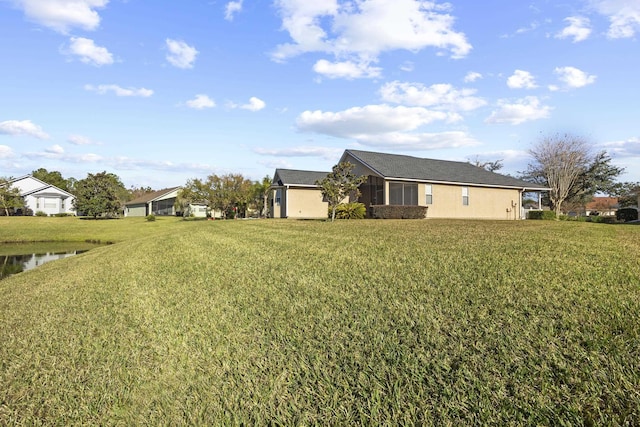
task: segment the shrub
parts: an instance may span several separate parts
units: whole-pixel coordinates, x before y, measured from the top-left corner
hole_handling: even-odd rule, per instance
[[[556,219],[556,216],[554,211],[546,210],[540,210],[538,211],[529,211],[528,214],[527,218],[529,219],[540,220],[552,220]]]
[[[626,222],[629,221],[633,221],[638,220],[639,216],[638,215],[638,210],[634,208],[622,208],[617,210],[616,215],[616,219]]]
[[[35,214],[35,216],[41,217],[45,217],[49,215],[42,211],[37,211]]]
[[[69,213],[59,213],[52,215],[55,217],[65,217],[74,216],[73,214]]]
[[[366,209],[363,203],[354,202],[352,203],[343,203],[339,204],[336,208],[336,219],[364,219],[366,214]],[[329,209],[329,217],[331,217],[331,209]]]
[[[422,219],[426,218],[428,206],[414,206],[392,205],[373,205],[373,217],[380,219]]]
[[[156,219],[155,215],[151,214],[150,214],[145,217],[147,221],[151,222],[156,220]]]

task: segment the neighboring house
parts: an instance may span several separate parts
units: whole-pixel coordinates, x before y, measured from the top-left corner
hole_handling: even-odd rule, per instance
[[[75,209],[73,205],[75,198],[72,194],[55,186],[46,183],[30,175],[26,175],[9,181],[11,186],[20,190],[20,194],[24,199],[27,212],[34,216],[38,212],[42,212],[48,215],[65,214],[75,215]],[[22,212],[16,212],[16,214],[25,214]]]
[[[204,202],[193,202],[186,206],[183,213],[182,213],[184,217],[205,218],[209,215],[215,218],[221,218],[223,214],[219,211],[215,209],[212,213],[208,208],[208,204]]]
[[[588,215],[615,216],[616,212],[619,207],[618,198],[616,197],[593,197],[593,200],[585,205],[585,214]]]
[[[416,205],[428,207],[427,218],[503,219],[524,219],[523,194],[549,191],[546,187],[489,171],[466,162],[447,161],[356,150],[346,150],[339,161],[355,164],[353,171],[356,175],[364,175],[368,178],[360,187],[361,195],[358,201],[364,203],[367,208],[367,216],[371,218],[374,205]],[[315,182],[325,177],[328,172],[313,172],[276,169],[272,187],[273,207],[273,218],[327,217],[327,203],[322,201],[321,193]]]
[[[297,218],[301,219],[328,218],[328,203],[324,200],[316,181],[324,179],[329,172],[306,171],[286,169],[276,169],[270,189],[269,201],[270,207],[270,217],[275,218]]]
[[[371,205],[416,205],[428,207],[427,218],[503,219],[524,219],[523,202],[523,193],[547,191],[546,187],[489,171],[466,162],[449,161],[347,149],[342,156],[340,162],[347,161],[355,165],[354,171],[355,175],[367,175],[367,181],[359,187],[362,194],[359,200],[367,206],[371,216]]]
[[[125,203],[124,214],[125,217],[131,216],[136,217],[144,217],[148,215],[165,216],[176,216],[175,203],[178,191],[181,187],[178,186],[148,193],[129,202]]]

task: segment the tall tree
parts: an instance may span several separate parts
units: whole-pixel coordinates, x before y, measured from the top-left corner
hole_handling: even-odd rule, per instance
[[[192,202],[207,202],[210,208],[221,211],[226,219],[228,217],[233,217],[238,214],[243,215],[251,199],[252,182],[244,177],[240,174],[228,174],[220,176],[213,174],[208,176],[206,180],[194,179],[187,182],[178,194],[177,203],[184,206]]]
[[[631,207],[633,206],[638,207],[640,204],[640,182],[624,182],[620,183],[616,183],[614,187],[611,191],[610,195],[619,197],[619,207]]]
[[[533,159],[522,176],[523,179],[545,185],[551,189],[548,194],[549,203],[552,209],[559,215],[564,202],[580,203],[585,204],[596,192],[606,192],[612,187],[614,180],[624,169],[610,165],[610,158],[605,151],[593,155],[585,139],[576,135],[566,134],[556,134],[549,136],[543,136],[529,152]]]
[[[65,179],[59,171],[49,171],[44,168],[39,168],[39,169],[32,171],[31,175],[36,178],[46,183],[57,187],[65,191],[69,191],[69,186],[68,180]]]
[[[260,211],[260,217],[266,217],[268,214],[268,203],[269,189],[272,183],[271,177],[267,175],[268,176],[263,177],[262,181],[255,181],[252,186],[252,203],[254,206],[254,208]]]
[[[206,182],[199,179],[189,179],[182,187],[177,194],[175,205],[176,211],[185,212],[186,207],[192,203],[207,203],[211,208],[211,188]]]
[[[125,195],[129,194],[117,175],[104,171],[96,174],[88,174],[87,178],[80,180],[76,183],[74,206],[76,211],[90,217],[96,218],[101,215],[112,216],[117,216],[120,212],[122,208]]]
[[[240,174],[227,174],[220,176],[214,174],[208,177],[212,192],[211,202],[213,207],[222,211],[226,217],[246,216],[246,209],[251,198],[251,181],[245,178]]]
[[[316,182],[319,187],[324,198],[328,201],[331,212],[331,222],[335,220],[337,206],[344,201],[347,196],[352,195],[356,198],[360,196],[359,185],[366,180],[366,176],[357,176],[352,171],[355,166],[349,162],[342,162],[333,166],[332,171],[323,179]]]
[[[24,200],[21,196],[18,188],[11,186],[9,178],[0,177],[0,208],[4,210],[4,215],[9,216],[10,214],[9,209],[18,208],[24,208]]]

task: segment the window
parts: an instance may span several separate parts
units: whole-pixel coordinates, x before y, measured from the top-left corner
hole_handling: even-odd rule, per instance
[[[389,205],[418,205],[418,185],[415,183],[389,183]]]
[[[281,202],[281,189],[277,189],[276,191],[275,198],[275,203],[279,205]]]
[[[433,196],[432,189],[432,185],[428,184],[426,184],[425,187],[426,204],[428,205],[433,203]]]
[[[468,187],[462,187],[462,203],[464,206],[468,206],[469,204],[469,191]]]

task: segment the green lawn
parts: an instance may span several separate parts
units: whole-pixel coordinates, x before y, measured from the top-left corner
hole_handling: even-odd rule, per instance
[[[130,425],[309,424],[354,425],[416,424],[425,425],[640,425],[640,227],[570,222],[524,221],[512,222],[428,220],[335,222],[270,220],[232,221],[181,221],[175,218],[90,221],[67,218],[0,218],[0,241],[66,240],[116,242],[80,255],[51,263],[0,282],[0,425]]]

